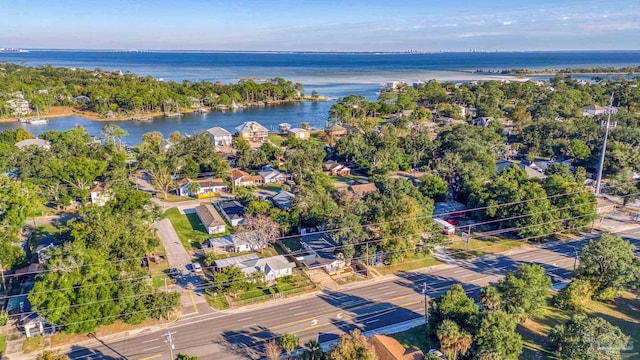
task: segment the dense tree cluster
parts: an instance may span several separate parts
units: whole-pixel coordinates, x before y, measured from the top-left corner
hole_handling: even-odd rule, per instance
[[[165,82],[149,76],[139,76],[128,72],[124,74],[96,69],[70,69],[50,66],[30,67],[7,63],[2,63],[0,89],[0,117],[12,115],[8,101],[14,98],[15,93],[22,92],[33,108],[38,107],[43,110],[55,105],[76,106],[102,114],[111,111],[125,113],[160,111],[175,109],[176,104],[184,109],[190,107],[194,101],[206,106],[241,104],[271,101],[293,100],[303,96],[304,89],[301,83],[294,83],[281,78],[276,78],[261,82],[250,80],[242,80],[235,84],[227,84],[205,81],[194,82],[185,80],[181,83],[171,81]]]
[[[148,224],[157,216],[149,196],[133,190],[119,192],[119,196],[102,207],[91,205],[84,207],[80,213],[81,217],[70,224],[70,240],[61,247],[56,247],[49,252],[44,272],[38,275],[29,299],[34,309],[51,323],[61,326],[68,332],[81,333],[91,332],[99,326],[112,323],[118,319],[135,324],[147,318],[166,318],[178,303],[179,297],[177,293],[160,292],[149,284],[147,269],[141,266],[142,259],[158,242],[155,232]]]

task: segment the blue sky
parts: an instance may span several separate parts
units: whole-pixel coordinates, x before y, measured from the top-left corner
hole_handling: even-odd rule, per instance
[[[163,49],[317,51],[405,51],[411,49],[431,51],[504,50],[636,50],[640,48],[640,0],[540,0],[534,1],[512,0],[322,0],[318,1],[302,0],[223,0],[125,0],[70,1],[66,0],[0,0],[0,47],[115,49]]]

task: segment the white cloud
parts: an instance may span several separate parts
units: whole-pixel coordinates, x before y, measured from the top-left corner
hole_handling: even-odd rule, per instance
[[[505,26],[507,26],[515,23],[518,21],[511,20],[507,20],[509,21],[504,21],[501,23]]]

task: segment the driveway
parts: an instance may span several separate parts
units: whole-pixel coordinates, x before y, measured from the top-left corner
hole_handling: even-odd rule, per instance
[[[162,242],[166,252],[168,261],[170,268],[174,268],[178,269],[178,275],[176,278],[176,290],[181,292],[181,299],[183,310],[183,315],[190,315],[199,313],[203,311],[208,313],[212,310],[207,303],[202,290],[196,290],[204,280],[202,277],[194,273],[191,266],[192,258],[182,244],[169,219],[164,219],[155,224],[158,231],[158,235]]]

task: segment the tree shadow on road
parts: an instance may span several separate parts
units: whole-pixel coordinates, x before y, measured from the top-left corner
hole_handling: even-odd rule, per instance
[[[74,345],[69,352],[68,355],[71,360],[75,359],[92,360],[98,360],[96,359],[105,360],[127,360],[127,357],[120,354],[116,355],[108,355],[100,351],[92,349],[85,347]]]
[[[279,334],[275,333],[263,326],[256,325],[240,331],[226,331],[221,334],[219,340],[214,342],[229,352],[241,357],[251,359],[262,359],[264,352],[264,344],[270,340],[279,338]]]

